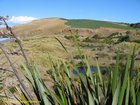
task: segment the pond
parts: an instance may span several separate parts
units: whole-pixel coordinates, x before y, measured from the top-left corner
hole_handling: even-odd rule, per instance
[[[11,40],[11,38],[0,38],[0,43],[2,43],[7,42]]]
[[[84,67],[78,67],[78,71],[78,72],[75,70],[72,70],[72,72],[73,74],[78,75],[78,73],[79,71],[79,73],[84,74],[86,73],[86,69],[85,71]],[[91,67],[90,66],[91,72],[96,72],[97,71],[97,67],[96,66],[92,66]],[[104,73],[102,74],[106,73],[107,69],[108,68],[102,67],[100,67],[101,73]]]

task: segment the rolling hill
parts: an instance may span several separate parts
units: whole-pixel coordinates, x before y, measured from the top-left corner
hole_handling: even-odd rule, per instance
[[[13,31],[20,36],[26,36],[24,37],[29,36],[33,36],[39,34],[41,35],[46,34],[52,34],[60,32],[62,30],[67,27],[65,24],[66,21],[62,19],[58,18],[45,18],[47,19],[43,19],[35,20],[29,23],[16,26],[13,27]]]
[[[43,19],[35,20],[29,23],[21,25],[15,26],[13,28],[14,32],[19,35],[22,36],[33,36],[38,34],[42,35],[47,34],[61,34],[61,33],[65,34],[69,34],[69,30],[78,30],[81,34],[82,35],[98,34],[100,35],[104,34],[105,35],[113,33],[118,31],[129,30],[133,29],[133,28],[126,24],[114,22],[102,21],[93,20],[81,19],[72,19],[54,18],[47,18]]]
[[[127,24],[115,22],[105,21],[94,20],[82,19],[71,19],[66,21],[68,22],[66,24],[72,27],[79,28],[93,28],[91,29],[95,28],[93,29],[102,28],[111,28],[126,29],[134,29]]]

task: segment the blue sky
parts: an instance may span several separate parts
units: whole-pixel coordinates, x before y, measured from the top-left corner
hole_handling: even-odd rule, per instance
[[[13,20],[13,22],[23,20],[25,18],[30,20],[38,18],[60,17],[64,18],[73,19],[79,18],[82,19],[88,19],[103,20],[121,22],[126,22],[131,23],[140,22],[140,12],[139,14],[140,6],[140,0],[1,0],[0,3],[0,15],[5,16],[5,15],[9,15]],[[20,16],[20,20],[19,18]]]

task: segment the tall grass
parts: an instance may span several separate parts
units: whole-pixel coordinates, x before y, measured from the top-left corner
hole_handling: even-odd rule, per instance
[[[119,53],[116,61],[116,65],[114,69],[108,70],[108,74],[104,75],[100,72],[100,67],[97,60],[97,70],[96,72],[92,72],[88,63],[88,61],[86,57],[85,57],[84,61],[86,62],[86,73],[84,74],[80,73],[75,65],[73,65],[73,68],[69,68],[71,64],[63,62],[61,62],[61,67],[57,67],[53,62],[51,58],[48,59],[50,59],[51,71],[50,69],[52,81],[54,85],[52,89],[49,89],[47,85],[45,85],[41,78],[37,68],[35,64],[30,66],[23,65],[23,69],[25,70],[25,77],[27,78],[31,85],[30,85],[33,89],[38,101],[40,102],[40,105],[92,105],[139,105],[140,99],[139,97],[140,93],[140,83],[139,79],[140,77],[139,73],[136,74],[136,76],[132,76],[132,72],[137,72],[134,67],[134,50],[131,50],[130,54],[128,55],[125,69],[123,69],[120,65],[119,57]],[[73,74],[71,70],[74,69],[79,73],[77,75]]]

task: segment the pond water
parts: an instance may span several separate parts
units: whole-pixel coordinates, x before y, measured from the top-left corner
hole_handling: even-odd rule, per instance
[[[79,72],[76,71],[77,70],[72,70],[72,73],[76,75],[78,75],[78,73],[78,72],[80,73],[85,74],[86,73],[86,69],[85,71],[84,67],[78,67],[78,71]],[[97,67],[95,66],[91,66],[90,68],[92,72],[96,72],[97,71]],[[100,67],[101,73],[105,73],[107,70],[108,69],[104,67]]]
[[[0,38],[0,43],[7,42],[11,40],[11,38]]]

